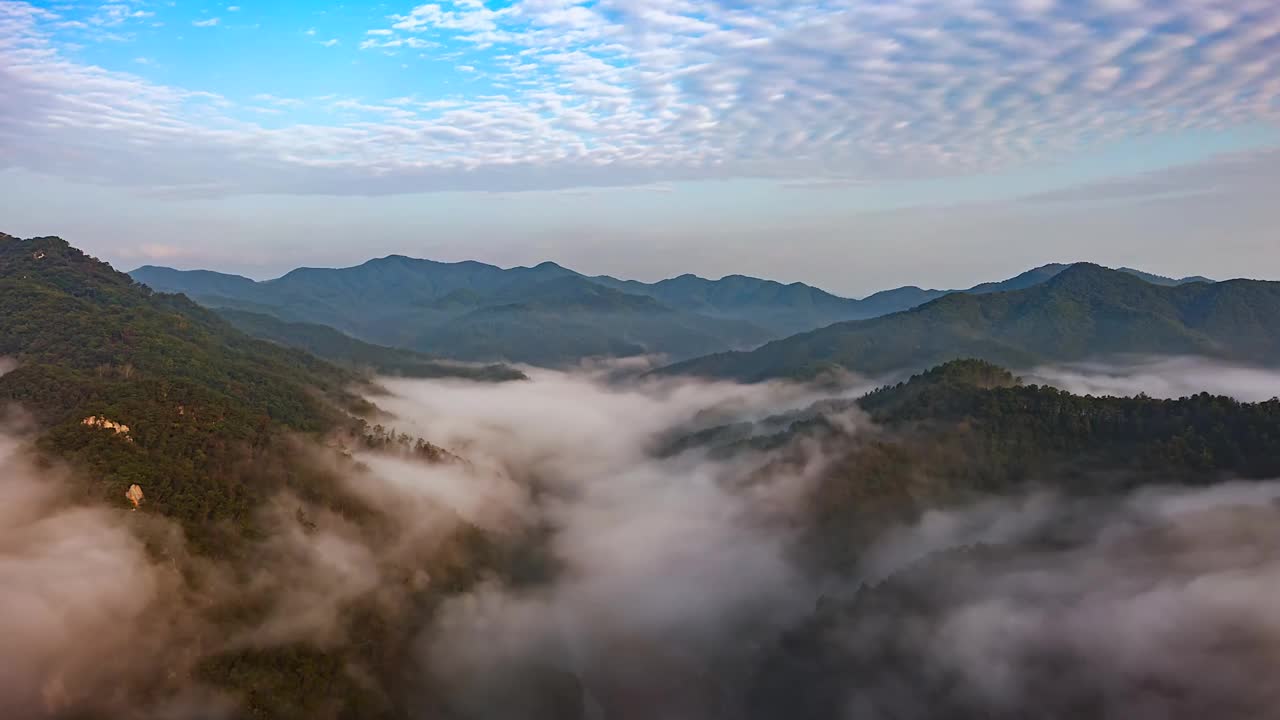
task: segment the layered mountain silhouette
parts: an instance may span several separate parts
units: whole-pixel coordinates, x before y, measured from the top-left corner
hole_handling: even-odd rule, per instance
[[[160,291],[185,293],[204,305],[270,314],[285,321],[325,324],[367,342],[409,349],[461,360],[510,360],[545,365],[567,364],[588,356],[629,356],[654,352],[686,358],[733,347],[753,347],[776,335],[747,320],[701,314],[674,308],[650,297],[617,290],[551,263],[506,270],[476,262],[444,263],[393,256],[345,269],[297,269],[276,280],[258,283],[235,276],[147,267],[133,271],[134,278]]]
[[[238,329],[252,336],[306,351],[333,363],[359,371],[368,371],[382,375],[415,378],[453,378],[493,382],[528,379],[523,372],[504,364],[474,365],[439,359],[409,350],[375,345],[352,338],[328,326],[302,322],[287,322],[266,314],[223,308],[215,311]]]
[[[1014,367],[1119,355],[1197,355],[1265,365],[1280,364],[1280,327],[1273,321],[1280,309],[1280,283],[1242,280],[1215,283],[1197,282],[1154,284],[1133,273],[1082,263],[1067,267],[1043,282],[1016,291],[949,294],[911,310],[862,321],[841,323],[767,344],[756,351],[719,354],[668,367],[665,372],[755,381],[770,378],[813,378],[834,370],[874,374],[926,367],[962,357],[974,357]]]
[[[301,268],[274,280],[258,282],[240,276],[148,266],[132,271],[133,278],[161,292],[181,292],[204,305],[268,315],[285,321],[326,325],[366,342],[460,360],[481,361],[507,360],[544,365],[564,365],[589,356],[627,356],[652,353],[678,360],[730,350],[746,350],[771,340],[849,320],[867,319],[905,310],[956,292],[983,294],[1029,287],[1052,278],[1069,266],[1049,264],[998,283],[985,283],[960,292],[906,287],[880,292],[860,300],[841,297],[801,283],[786,284],[734,274],[714,281],[687,274],[652,284],[604,276],[588,277],[553,263],[507,269],[476,262],[444,263],[392,255],[342,270]],[[1149,281],[1172,286],[1201,278],[1174,279],[1142,274]]]

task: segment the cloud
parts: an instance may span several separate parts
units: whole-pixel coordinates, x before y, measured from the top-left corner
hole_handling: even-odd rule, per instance
[[[140,20],[153,17],[155,12],[133,8],[129,2],[110,2],[101,5],[88,17],[87,22],[91,25],[102,27],[115,27],[120,26],[131,20]]]
[[[1272,715],[1276,694],[1262,678],[1280,649],[1280,617],[1269,599],[1280,580],[1280,566],[1266,551],[1277,539],[1280,484],[1226,484],[1198,490],[1148,488],[1125,497],[1088,500],[1042,496],[989,501],[975,507],[936,512],[885,536],[870,557],[896,561],[880,568],[893,578],[864,593],[843,612],[832,612],[793,639],[796,648],[823,648],[797,671],[773,679],[773,703],[832,702],[856,718],[1001,717],[1077,717],[1086,706],[1090,715],[1135,718],[1258,717]]]
[[[217,561],[189,556],[176,529],[148,513],[86,501],[68,471],[32,462],[20,429],[0,434],[0,674],[0,704],[19,717],[137,713],[141,717],[233,717],[234,703],[194,681],[201,660],[221,653],[284,646],[368,649],[370,627],[384,642],[372,655],[390,664],[367,669],[363,651],[341,655],[364,689],[430,693],[463,718],[506,718],[516,706],[532,717],[752,717],[764,708],[743,694],[778,668],[758,666],[778,647],[807,651],[799,678],[781,677],[794,707],[809,707],[831,689],[856,708],[896,710],[852,717],[933,717],[932,681],[942,679],[944,702],[973,701],[981,710],[1075,707],[1083,696],[1117,709],[1116,717],[1203,717],[1205,706],[1253,717],[1269,706],[1265,672],[1280,645],[1274,597],[1280,485],[1228,484],[1192,490],[1148,489],[1118,498],[1071,499],[1039,493],[931,511],[875,537],[855,570],[863,581],[904,588],[909,602],[878,602],[875,595],[817,578],[797,550],[811,510],[811,491],[828,468],[824,445],[802,439],[781,451],[713,458],[696,448],[665,458],[652,452],[674,430],[756,421],[814,402],[814,390],[793,385],[635,379],[643,359],[561,371],[531,370],[528,382],[497,384],[386,379],[376,400],[390,432],[424,436],[448,449],[429,462],[403,445],[368,446],[333,436],[347,451],[297,440],[291,456],[306,461],[309,497],[331,480],[340,500],[332,507],[283,491],[262,502],[245,544]],[[877,431],[851,409],[843,439]],[[816,607],[823,633],[812,647],[801,633]],[[850,589],[857,611],[822,615]],[[458,538],[485,560],[463,553],[465,582],[457,581]],[[823,665],[849,657],[871,659],[850,669]],[[978,554],[938,555],[978,544]],[[886,648],[900,652],[892,663],[875,654]]]
[[[130,248],[125,248],[120,252],[123,256],[148,260],[162,260],[167,261],[192,256],[192,249],[171,244],[149,243]]]
[[[1095,181],[1065,188],[1022,196],[1019,201],[1034,204],[1105,203],[1115,201],[1172,198],[1191,195],[1251,193],[1280,181],[1280,149],[1270,148],[1246,152],[1224,154],[1205,160],[1155,171]]]
[[[704,422],[756,418],[813,400],[806,390],[780,385],[753,387],[683,381],[619,386],[603,383],[611,368],[572,373],[531,370],[531,381],[502,386],[387,380],[390,396],[379,399],[399,428],[430,437],[466,458],[466,465],[402,475],[401,498],[427,497],[488,528],[546,528],[545,565],[556,569],[550,579],[527,586],[493,580],[445,602],[420,641],[426,667],[431,667],[477,717],[501,717],[520,678],[549,674],[580,678],[585,690],[612,715],[627,706],[645,708],[646,715],[697,717],[711,708],[712,697],[663,690],[691,684],[715,666],[749,658],[752,640],[764,637],[811,605],[814,590],[789,553],[794,525],[822,459],[817,455],[752,475],[760,457],[711,462],[696,451],[660,460],[650,451],[669,430],[699,418]],[[405,517],[422,517],[412,502],[400,500]],[[553,407],[556,423],[544,421]],[[395,476],[374,465],[381,477]]]
[[[4,86],[19,85],[32,102],[8,108],[5,116],[27,136],[46,139],[7,156],[14,165],[107,182],[208,185],[210,175],[241,191],[372,194],[454,189],[547,189],[734,177],[765,177],[797,182],[935,177],[1014,167],[1145,134],[1274,123],[1280,104],[1280,8],[1264,0],[1242,0],[1214,10],[1195,0],[1152,4],[992,0],[982,3],[939,3],[911,0],[891,5],[837,0],[806,5],[770,2],[746,6],[707,0],[657,2],[528,0],[499,8],[472,2],[427,3],[391,17],[383,27],[370,28],[361,48],[389,52],[445,41],[463,50],[454,67],[486,67],[499,58],[491,80],[512,88],[500,98],[465,97],[464,106],[447,112],[416,108],[414,116],[389,122],[310,121],[270,129],[220,113],[203,114],[175,99],[199,90],[144,86],[156,105],[135,115],[136,96],[120,91],[124,76],[79,65],[60,54],[55,17],[22,2],[4,2],[0,34],[5,48]],[[114,146],[156,148],[158,157],[130,163],[127,175],[53,150],[69,145],[85,151]],[[437,132],[446,127],[468,131],[467,141],[446,141]],[[207,157],[226,158],[211,168]]]
[[[287,98],[281,97],[267,93],[261,93],[253,96],[253,100],[267,103],[274,106],[285,107],[296,107],[304,104],[301,100],[294,98]]]
[[[1038,367],[1025,374],[1025,381],[1054,386],[1075,394],[1131,396],[1142,393],[1152,397],[1176,399],[1204,392],[1232,397],[1242,402],[1263,402],[1280,396],[1280,374],[1274,370],[1245,366],[1235,366],[1198,357],[1137,359],[1129,363],[1081,363],[1058,366]]]
[[[439,43],[415,37],[379,39],[385,37],[376,33],[370,33],[374,35],[362,41],[359,47],[361,50],[374,48],[391,49],[404,47],[414,49],[423,49],[439,47]]]
[[[192,25],[196,27],[210,27],[217,26],[221,18],[215,17],[202,20],[196,20],[192,21]]]
[[[180,531],[155,515],[85,498],[83,480],[29,459],[27,437],[0,434],[0,634],[0,704],[17,717],[137,713],[139,717],[231,717],[234,701],[200,685],[198,669],[209,658],[266,648],[301,647],[338,652],[364,687],[450,687],[450,701],[496,718],[510,713],[509,690],[531,678],[535,695],[545,686],[533,667],[561,677],[578,677],[596,701],[613,710],[636,705],[689,714],[712,708],[712,695],[663,694],[697,672],[743,665],[757,650],[755,644],[811,606],[815,590],[789,551],[807,493],[824,461],[816,449],[763,469],[760,455],[713,461],[696,451],[659,459],[650,451],[673,427],[754,419],[813,401],[813,390],[783,384],[612,381],[644,368],[634,360],[586,366],[571,373],[531,370],[531,381],[498,385],[388,379],[378,401],[392,430],[425,435],[452,451],[430,462],[395,444],[379,449],[351,441],[348,454],[297,439],[290,455],[307,464],[308,499],[284,490],[258,503],[252,528],[231,551],[208,558],[187,553]],[[395,665],[358,668],[369,627],[403,628],[404,656],[389,636],[375,654]],[[314,497],[332,481],[333,506]]]
[[[189,555],[177,530],[150,513],[75,500],[76,479],[41,469],[26,459],[23,442],[0,435],[0,476],[6,498],[0,516],[0,701],[23,717],[84,710],[151,709],[153,699],[208,698],[193,672],[203,659],[254,649],[301,646],[337,652],[368,640],[351,633],[370,617],[411,634],[402,666],[376,669],[404,679],[447,683],[460,704],[503,716],[507,695],[488,692],[528,679],[527,666],[580,678],[599,703],[616,710],[644,695],[645,706],[688,713],[707,708],[711,697],[662,696],[690,673],[746,661],[755,650],[749,639],[764,637],[811,606],[815,591],[789,551],[806,496],[823,461],[816,449],[762,469],[764,458],[754,455],[714,461],[695,451],[659,459],[650,451],[673,427],[754,419],[813,401],[812,390],[782,384],[749,386],[688,381],[610,382],[642,368],[633,360],[565,373],[531,370],[531,381],[503,385],[387,380],[378,401],[392,430],[427,436],[452,451],[431,463],[407,450],[350,445],[350,455],[299,440],[293,449],[313,483],[333,482],[341,510],[283,491],[258,504],[252,533],[233,552],[212,559]],[[478,542],[469,528],[483,529],[483,561],[465,553]],[[628,663],[605,662],[625,652]],[[475,578],[458,588],[457,575]],[[389,645],[378,656],[397,657]]]
[[[152,561],[145,543],[163,552],[175,547],[170,527],[78,500],[66,469],[39,464],[28,453],[25,438],[8,417],[0,442],[0,487],[6,500],[0,508],[0,632],[6,639],[0,646],[0,701],[13,717],[47,717],[91,707],[116,713],[135,711],[129,699],[146,686],[157,700],[176,692],[190,696],[189,686],[175,688],[167,679],[188,678],[194,654],[179,649],[194,639],[197,626],[183,602],[183,585],[176,568]],[[209,698],[211,712],[227,703]]]

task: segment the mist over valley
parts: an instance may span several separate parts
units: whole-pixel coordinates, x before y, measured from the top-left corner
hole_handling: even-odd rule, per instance
[[[0,720],[1280,720],[1280,202],[1280,3],[1275,0],[344,0],[340,2],[0,1]]]
[[[5,240],[3,261],[4,343],[5,432],[0,621],[4,636],[0,695],[16,717],[758,718],[1021,717],[1078,717],[1080,712],[1132,717],[1267,717],[1273,697],[1257,678],[1276,649],[1267,594],[1275,573],[1267,554],[1280,474],[1280,370],[1201,356],[1131,356],[1009,369],[972,357],[866,375],[847,367],[811,381],[714,379],[671,372],[663,357],[577,358],[572,366],[473,365],[360,341],[315,325],[254,320],[254,340],[237,329],[247,322],[147,288],[57,239]],[[1138,298],[1188,287],[1104,273],[1150,286]],[[1105,286],[1089,298],[1095,309],[1117,302]],[[1016,299],[1039,285],[983,295]],[[332,365],[301,350],[330,353]]]

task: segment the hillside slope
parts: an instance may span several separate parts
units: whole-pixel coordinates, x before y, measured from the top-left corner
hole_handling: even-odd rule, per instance
[[[1217,283],[1192,282],[1178,285],[1155,285],[1130,274],[1081,262],[1061,272],[1048,281],[1021,290],[980,294],[954,293],[908,311],[864,321],[842,323],[768,344],[754,351],[718,354],[672,366],[664,372],[752,380],[777,377],[810,378],[832,371],[844,370],[873,374],[928,367],[959,357],[975,357],[1014,367],[1124,354],[1199,355],[1268,365],[1280,363],[1280,329],[1270,320],[1280,309],[1280,283],[1242,280]]]
[[[287,321],[326,325],[369,343],[408,349],[439,357],[476,361],[505,360],[547,365],[568,365],[590,355],[666,354],[674,361],[727,350],[750,349],[768,341],[846,321],[868,319],[899,312],[957,292],[983,294],[1028,288],[1052,279],[1068,265],[1048,264],[1003,281],[984,283],[965,290],[936,290],[909,286],[879,292],[860,300],[840,297],[803,283],[787,284],[740,275],[711,280],[688,274],[652,283],[602,276],[588,277],[553,263],[505,269],[477,262],[445,263],[393,255],[346,269],[299,268],[271,281],[257,282],[235,275],[145,266],[130,275],[157,290],[182,293],[207,306],[271,315]],[[1203,278],[1172,279],[1124,269],[1155,284],[1175,285]]]
[[[601,284],[552,263],[506,270],[477,262],[445,263],[392,256],[344,269],[298,269],[275,280],[257,283],[241,278],[146,267],[133,271],[132,277],[158,290],[185,293],[204,305],[272,315],[287,321],[326,325],[364,341],[458,360],[526,362],[547,365],[565,365],[593,355],[626,356],[651,353],[686,358],[727,348],[751,348],[777,335],[747,320],[704,315],[668,306],[647,295],[630,293]]]
[[[117,504],[125,504],[124,492],[134,482],[146,488],[149,509],[179,520],[198,537],[216,517],[243,521],[267,487],[246,485],[245,455],[266,447],[283,432],[322,433],[349,422],[343,408],[364,410],[363,402],[345,392],[357,377],[305,353],[247,337],[218,316],[180,296],[158,294],[54,237],[28,239],[0,238],[0,355],[15,359],[18,367],[0,378],[0,399],[17,403],[33,415],[43,430],[40,443],[53,454],[84,466],[100,481],[94,492]],[[128,428],[127,433],[84,424],[87,418],[102,419]]]
[[[670,307],[716,317],[750,320],[776,334],[785,334],[866,315],[862,301],[837,296],[803,283],[787,284],[740,275],[731,275],[714,281],[687,274],[677,277],[650,283],[599,276],[591,279],[626,292],[651,297]]]
[[[526,379],[524,373],[512,367],[503,365],[471,365],[440,360],[409,350],[375,345],[358,340],[327,326],[301,322],[287,322],[266,314],[223,308],[214,311],[242,332],[251,336],[303,350],[343,367],[385,375],[414,378],[455,378],[486,382],[497,382]]]
[[[389,536],[396,523],[387,510],[351,490],[369,471],[350,457],[352,452],[376,453],[410,463],[452,462],[457,458],[428,443],[364,422],[376,409],[347,389],[360,387],[360,376],[296,349],[249,337],[212,312],[179,295],[158,294],[53,236],[23,240],[0,234],[0,399],[4,436],[35,469],[33,478],[5,478],[20,497],[7,514],[4,579],[22,579],[22,591],[6,596],[5,611],[21,610],[24,602],[48,603],[50,622],[63,623],[59,608],[100,618],[90,627],[120,626],[128,639],[117,659],[95,656],[91,667],[54,668],[52,685],[4,689],[32,705],[15,708],[12,717],[51,717],[406,718],[414,716],[389,695],[415,653],[410,611],[499,569],[491,540],[467,522],[444,523],[411,567],[431,576],[432,584],[412,583],[403,569],[371,588],[366,581],[398,563],[389,552],[362,560],[353,543]],[[116,615],[117,605],[91,606],[133,591],[149,599],[135,614]],[[64,556],[112,571],[88,577],[57,571]],[[73,659],[97,638],[68,637],[56,660]],[[328,574],[343,579],[314,592],[307,586]],[[341,629],[335,639],[313,634],[330,622]],[[277,624],[278,616],[302,620],[294,630]],[[40,502],[33,504],[24,483],[35,483]],[[103,533],[120,541],[102,548],[95,543]],[[62,693],[61,676],[74,672],[75,681]],[[288,604],[296,592],[307,599],[294,610]]]
[[[816,558],[853,571],[867,581],[822,598],[808,615],[764,649],[749,690],[744,718],[838,718],[847,707],[886,708],[883,716],[906,718],[1124,717],[1129,698],[1158,698],[1159,717],[1198,717],[1197,695],[1219,691],[1215,683],[1152,684],[1149,673],[1095,673],[1112,659],[1080,651],[1075,625],[1059,637],[1052,630],[1064,611],[1103,596],[1106,610],[1090,615],[1089,630],[1113,614],[1114,587],[1128,584],[1145,601],[1153,587],[1202,587],[1208,574],[1183,578],[1168,569],[1206,558],[1248,557],[1275,528],[1273,511],[1241,504],[1182,506],[1207,525],[1161,523],[1159,513],[1136,519],[1172,486],[1201,489],[1224,479],[1269,479],[1280,473],[1280,401],[1248,403],[1202,394],[1176,400],[1075,396],[1053,388],[1022,384],[1001,369],[969,360],[949,364],[862,397],[860,405],[887,434],[841,436],[842,423],[813,422],[788,432],[819,438],[835,452],[812,500],[811,540]],[[1028,627],[1021,597],[1043,598],[1046,587],[1065,591],[1067,599],[1049,606],[1033,636],[998,695],[975,694],[970,668],[985,674],[987,665],[949,662],[936,643],[957,625],[936,622],[951,610],[966,621],[978,615],[995,618],[1000,631],[988,636],[1002,649],[1019,641],[1015,626]],[[1252,631],[1247,642],[1224,644],[1220,634],[1204,635],[1215,661],[1239,662],[1254,645]],[[1115,569],[1081,581],[1060,576],[1064,556]],[[1231,697],[1235,717],[1266,715],[1270,696]],[[917,530],[887,554],[884,529]],[[992,498],[1016,498],[1029,504],[992,515]],[[1131,615],[1120,615],[1115,630],[1130,643]],[[1247,576],[1247,565],[1224,559],[1229,577]],[[1146,506],[1129,498],[1138,487],[1149,493]],[[1049,489],[1058,499],[1030,496],[1024,493]],[[969,521],[988,532],[957,530]]]

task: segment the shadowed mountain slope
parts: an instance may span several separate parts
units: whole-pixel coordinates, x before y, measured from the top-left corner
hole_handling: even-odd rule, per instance
[[[755,351],[723,353],[672,366],[663,372],[752,380],[771,378],[812,378],[830,371],[845,371],[876,374],[911,368],[923,368],[960,357],[975,357],[1015,367],[1126,354],[1199,355],[1268,365],[1280,363],[1280,328],[1271,320],[1280,309],[1280,283],[1240,280],[1217,283],[1192,282],[1179,285],[1155,285],[1128,273],[1083,263],[1065,269],[1048,281],[1021,290],[980,294],[953,293],[911,310],[864,321],[841,323],[767,344]]]
[[[550,262],[531,267],[504,269],[477,262],[444,263],[393,255],[346,269],[300,268],[272,281],[256,282],[239,276],[147,266],[133,271],[132,277],[160,291],[185,293],[202,304],[274,316],[284,320],[326,325],[369,343],[408,349],[440,357],[476,361],[506,360],[548,365],[571,364],[589,355],[665,354],[674,361],[722,351],[751,349],[767,341],[845,321],[867,319],[905,310],[956,292],[982,294],[1027,288],[1051,279],[1068,266],[1046,265],[1001,282],[981,284],[964,292],[904,287],[877,293],[860,300],[841,297],[801,283],[786,284],[734,274],[714,281],[688,274],[654,283],[585,276]],[[1174,285],[1182,281],[1141,274],[1151,281]]]

